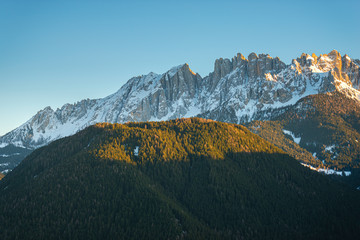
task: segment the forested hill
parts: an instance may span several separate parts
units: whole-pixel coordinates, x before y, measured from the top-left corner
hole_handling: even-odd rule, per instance
[[[278,146],[301,161],[310,164],[314,166],[327,167],[334,169],[351,170],[360,168],[360,106],[356,100],[345,97],[341,94],[336,92],[335,93],[321,94],[314,95],[304,98],[278,116],[271,121],[254,121],[247,125],[250,130]],[[313,154],[316,158],[317,162],[313,161],[309,161],[305,154],[299,154],[293,153],[299,146]],[[281,139],[286,137],[290,139],[291,145]],[[293,141],[295,136],[299,145],[296,147]]]
[[[174,121],[119,124],[99,124],[89,127],[73,136],[58,140],[45,147],[35,150],[16,168],[0,181],[0,231],[2,239],[186,239],[356,239],[360,233],[360,193],[301,166],[298,162],[273,145],[239,125],[194,118]]]

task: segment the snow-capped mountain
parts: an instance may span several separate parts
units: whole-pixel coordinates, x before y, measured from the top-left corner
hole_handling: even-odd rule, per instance
[[[257,55],[252,52],[247,59],[241,54],[237,54],[233,59],[219,59],[215,61],[214,71],[204,78],[192,71],[187,64],[175,67],[163,74],[152,73],[132,78],[115,93],[102,99],[83,100],[74,104],[66,104],[55,111],[49,107],[40,111],[24,124],[0,138],[0,149],[9,145],[30,149],[35,149],[59,138],[71,135],[88,126],[100,122],[121,123],[131,121],[157,121],[185,117],[199,116],[225,122],[242,123],[254,120],[272,118],[277,109],[295,104],[301,98],[314,94],[338,91],[350,98],[360,99],[359,85],[360,79],[359,60],[354,60],[346,55],[342,56],[334,50],[328,54],[314,55],[302,54],[300,58],[293,59],[291,64],[287,65],[277,57],[273,58],[266,54]]]
[[[293,59],[291,65],[286,65],[276,58],[274,59],[267,55],[259,54],[261,55],[250,54],[247,60],[241,56],[240,64],[236,63],[236,68],[221,78],[208,101],[213,102],[213,109],[202,114],[203,117],[227,122],[242,123],[257,120],[269,119],[282,112],[275,111],[289,105],[293,105],[300,99],[309,95],[330,92],[337,90],[343,93],[349,98],[359,99],[359,65],[353,60],[346,55],[342,56],[334,50],[328,54],[321,55],[318,57],[314,54],[311,56],[307,54],[302,54],[300,58]],[[217,99],[221,99],[219,105]]]

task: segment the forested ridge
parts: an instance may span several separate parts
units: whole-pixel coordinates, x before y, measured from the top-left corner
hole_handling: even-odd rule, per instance
[[[302,166],[293,158],[240,125],[223,123],[196,118],[159,122],[117,124],[96,124],[72,136],[58,140],[47,146],[34,151],[0,182],[0,230],[2,239],[280,239],[352,239],[360,234],[359,204],[360,193]]]
[[[312,164],[313,166],[326,167],[343,170],[358,169],[360,166],[360,107],[356,100],[346,97],[342,94],[337,92],[332,93],[312,95],[302,99],[295,105],[271,121],[255,121],[245,125],[251,130],[282,149],[300,161]],[[283,129],[289,130],[301,139],[299,143],[300,147],[293,143],[292,138],[282,132]],[[314,151],[319,160],[315,160],[311,155]],[[323,165],[322,161],[326,162]]]
[[[333,169],[347,171],[351,171],[351,175],[346,177],[329,176],[339,181],[345,182],[354,188],[360,187],[360,107],[357,101],[337,92],[332,93],[312,95],[301,100],[274,119],[270,121],[254,121],[246,125],[250,130],[280,148],[299,161],[316,167]],[[285,129],[291,132],[300,139],[299,145],[294,142],[292,137],[282,131]]]

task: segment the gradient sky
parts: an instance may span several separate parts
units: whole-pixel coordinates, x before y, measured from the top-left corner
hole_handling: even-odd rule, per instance
[[[45,107],[50,105],[54,110],[66,103],[73,103],[85,98],[102,98],[117,91],[129,78],[151,72],[162,73],[174,66],[187,62],[193,71],[205,76],[212,71],[215,59],[220,57],[231,58],[239,51],[246,56],[252,52],[269,54],[274,57],[278,56],[287,64],[303,52],[316,54],[327,53],[334,49],[353,58],[360,58],[360,1],[225,1],[186,1],[108,1],[81,1],[73,0],[69,1],[1,0],[0,8],[0,136],[19,126]]]

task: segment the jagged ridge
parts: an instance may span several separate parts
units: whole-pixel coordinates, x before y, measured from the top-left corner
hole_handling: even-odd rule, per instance
[[[246,58],[240,54],[231,59],[219,59],[215,61],[214,72],[203,78],[192,71],[187,64],[180,65],[163,74],[152,73],[132,78],[116,93],[102,99],[84,100],[74,104],[66,104],[61,108],[55,111],[48,107],[40,111],[23,125],[0,138],[0,146],[3,147],[9,144],[32,149],[45,145],[52,141],[62,137],[71,135],[87,126],[100,122],[121,123],[131,121],[155,121],[186,117],[198,116],[227,122],[242,123],[253,120],[270,118],[272,110],[295,104],[299,99],[312,94],[331,92],[337,90],[352,98],[359,99],[359,74],[359,60],[353,60],[345,54],[342,58],[339,52],[335,51],[320,56],[303,54],[300,58],[294,59],[290,65],[286,65],[278,57],[273,58],[266,54],[257,55],[253,53]]]

